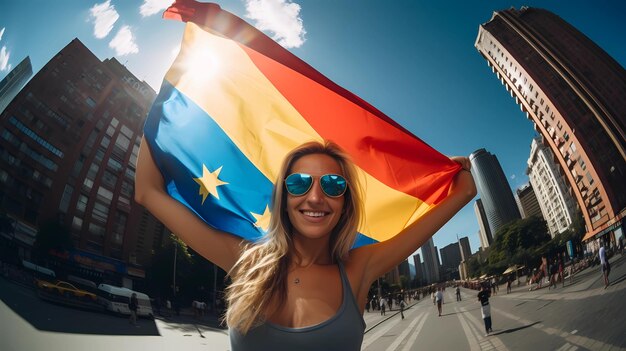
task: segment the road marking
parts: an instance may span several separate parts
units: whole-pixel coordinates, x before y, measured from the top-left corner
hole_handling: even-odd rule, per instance
[[[417,337],[421,330],[427,318],[428,317],[424,316],[419,324],[415,329],[414,332],[409,339],[402,350],[403,351],[408,351],[415,342],[417,338]]]
[[[387,351],[391,351],[396,350],[396,349],[413,329],[418,322],[419,322],[426,319],[425,314],[426,313],[422,313],[419,317],[414,319],[409,325],[396,339],[386,350]],[[418,331],[415,333],[419,333],[419,329]]]
[[[468,324],[463,315],[463,312],[458,309],[459,308],[455,307],[455,312],[457,312],[457,316],[461,324],[467,340],[470,346],[470,350],[473,351],[477,351],[481,350],[481,348],[478,343],[477,337],[473,334]]]
[[[569,334],[573,334],[565,337],[560,336],[566,341],[570,343],[575,344],[579,346],[588,348],[588,345],[594,344],[594,348],[600,349],[603,347],[617,347],[617,346],[609,344],[590,338],[578,335],[572,335],[578,332],[578,330],[574,330]],[[557,330],[555,328],[547,327],[546,328],[544,324],[541,323],[532,325],[532,327],[538,329],[543,332],[547,334],[559,335]],[[502,310],[498,309],[492,307],[492,311],[496,312],[503,315],[508,318],[513,319],[515,318],[515,316]],[[520,319],[520,322],[529,325],[534,323],[524,319]]]
[[[363,350],[381,337],[385,334],[391,329],[397,325],[402,321],[399,317],[398,319],[394,319],[393,318],[394,322],[388,323],[382,323],[376,327],[376,332],[367,334],[363,341],[361,348]]]

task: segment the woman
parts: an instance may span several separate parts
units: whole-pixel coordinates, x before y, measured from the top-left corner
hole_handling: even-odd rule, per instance
[[[136,174],[136,201],[142,204],[192,248],[228,272],[233,280],[227,291],[228,309],[226,315],[233,350],[291,349],[360,350],[365,326],[362,315],[371,283],[410,255],[477,194],[469,169],[469,159],[461,157],[452,158],[466,170],[458,173],[447,197],[430,211],[393,238],[383,242],[351,250],[361,219],[362,199],[354,167],[345,154],[332,142],[311,142],[296,148],[285,159],[273,192],[271,224],[267,234],[260,243],[245,243],[241,238],[209,227],[185,207],[166,194],[162,177],[154,163],[146,143],[143,139]]]

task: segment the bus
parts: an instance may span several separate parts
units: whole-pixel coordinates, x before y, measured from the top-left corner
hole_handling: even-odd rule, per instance
[[[98,300],[107,310],[117,314],[130,315],[129,303],[131,295],[135,293],[138,300],[138,306],[137,315],[141,317],[154,318],[149,296],[143,293],[131,290],[131,289],[104,284],[100,284],[98,287]]]

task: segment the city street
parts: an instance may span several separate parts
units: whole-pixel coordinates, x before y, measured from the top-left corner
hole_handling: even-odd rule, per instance
[[[442,316],[438,317],[436,308],[429,298],[410,302],[403,321],[398,311],[392,311],[383,316],[377,311],[364,314],[367,325],[362,350],[579,350],[626,350],[626,338],[623,326],[625,321],[626,257],[618,256],[612,258],[611,285],[605,290],[597,265],[579,273],[563,287],[531,291],[523,284],[513,287],[513,292],[507,295],[505,285],[490,299],[494,332],[486,337],[475,290],[462,289],[462,301],[456,302],[453,288],[446,289]],[[191,350],[229,350],[227,331],[217,327],[215,317],[204,317],[200,322],[187,315],[149,320],[141,319],[138,327],[130,325],[126,318],[49,303],[38,298],[35,291],[1,278],[0,283],[0,316],[3,326],[0,338],[0,350],[168,350],[174,349]]]

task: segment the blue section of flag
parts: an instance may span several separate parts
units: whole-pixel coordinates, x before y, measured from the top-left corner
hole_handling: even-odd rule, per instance
[[[152,155],[164,178],[168,194],[190,209],[212,227],[254,241],[263,236],[263,230],[254,225],[256,219],[252,216],[251,212],[261,215],[270,204],[273,185],[239,149],[210,116],[192,101],[168,82],[164,81],[159,94],[156,99],[145,123],[144,135],[150,147]],[[222,167],[219,177],[222,181],[228,183],[217,187],[219,200],[210,193],[203,204],[199,193],[200,185],[193,179],[203,177],[203,164],[211,173]],[[359,233],[353,248],[378,242]]]
[[[269,204],[273,185],[239,149],[207,113],[165,80],[145,123],[144,132],[154,159],[162,173],[170,195],[193,211],[214,228],[234,234],[249,240],[255,240],[263,235],[263,231],[254,225],[255,219],[250,212],[262,215]],[[210,193],[202,205],[202,197],[199,193],[200,185],[193,179],[203,177],[203,163],[211,173],[221,167],[219,179],[228,183],[217,187],[219,200]]]

